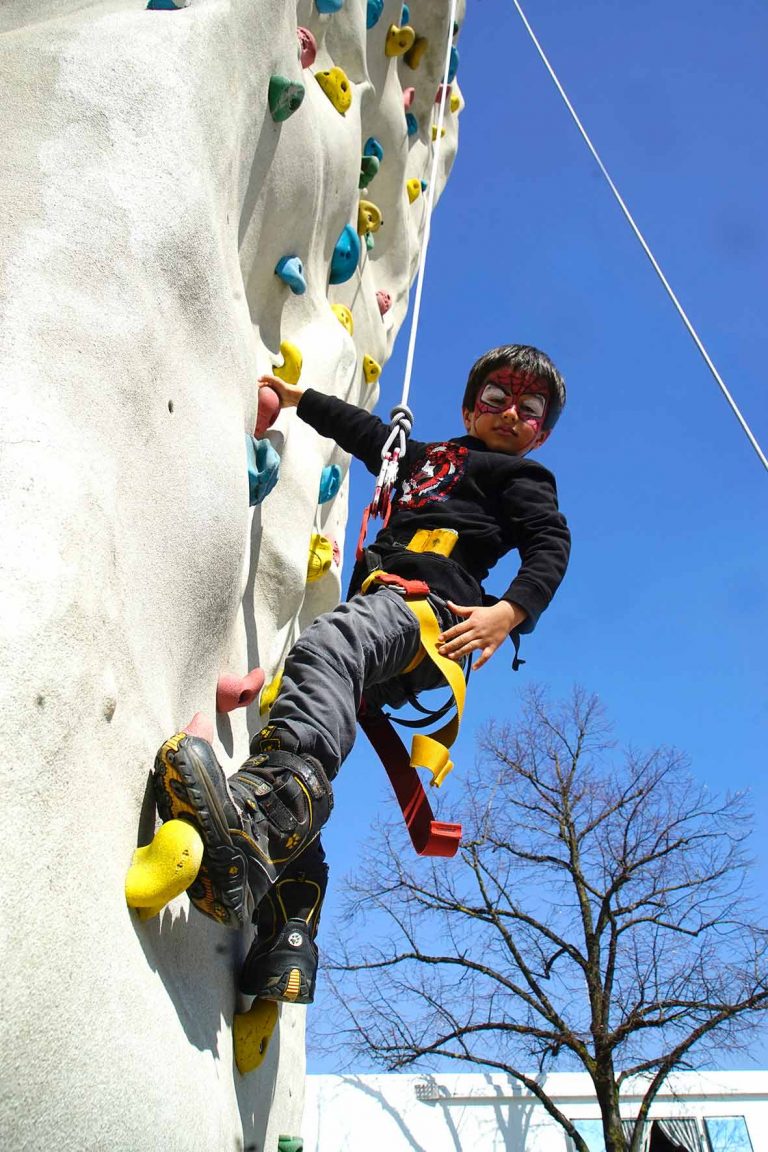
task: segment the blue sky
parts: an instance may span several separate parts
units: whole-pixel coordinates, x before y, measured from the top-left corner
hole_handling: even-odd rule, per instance
[[[411,397],[420,440],[461,434],[459,403],[469,366],[485,349],[504,342],[534,343],[548,352],[567,376],[569,407],[539,458],[554,470],[575,541],[571,567],[555,601],[525,645],[526,668],[513,675],[509,646],[475,676],[449,788],[457,789],[474,764],[473,732],[488,716],[514,712],[516,695],[527,680],[536,680],[565,695],[575,681],[601,696],[621,741],[641,748],[671,743],[688,752],[695,775],[716,789],[749,789],[756,819],[757,881],[768,881],[766,764],[768,596],[767,474],[725,402],[607,188],[511,5],[471,0],[461,37],[459,79],[466,102],[454,172],[434,216]],[[768,270],[765,48],[768,43],[768,9],[762,0],[621,0],[527,0],[526,13],[622,195],[765,451],[768,447],[768,399],[766,393]],[[384,774],[361,739],[338,779],[336,810],[325,836],[333,877],[325,919],[332,919],[343,875],[354,867],[370,822],[388,794]],[[381,415],[399,400],[407,341],[406,325],[382,377]],[[350,564],[362,505],[371,497],[371,479],[354,468],[346,567]],[[334,1057],[310,1050],[309,1071],[334,1071]],[[503,591],[513,570],[513,561],[490,576],[489,591]],[[334,1013],[334,1003],[321,994],[314,1013]]]

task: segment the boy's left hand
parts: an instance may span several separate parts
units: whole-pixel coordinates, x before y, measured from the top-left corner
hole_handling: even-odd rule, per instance
[[[438,639],[438,653],[455,661],[474,651],[480,650],[482,655],[473,663],[473,670],[479,669],[486,663],[506,638],[510,631],[526,619],[527,613],[517,605],[503,600],[492,606],[460,606],[448,600],[447,605],[455,614],[465,617],[460,623],[442,633]]]

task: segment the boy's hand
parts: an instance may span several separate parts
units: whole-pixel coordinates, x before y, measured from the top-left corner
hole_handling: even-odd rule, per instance
[[[455,614],[465,617],[460,623],[442,633],[438,639],[438,653],[453,660],[459,660],[470,652],[480,650],[481,654],[472,666],[475,671],[486,663],[506,638],[509,632],[525,620],[528,614],[520,607],[508,601],[502,600],[492,606],[460,606],[448,600],[448,606]]]
[[[268,385],[276,392],[281,402],[281,407],[296,407],[298,404],[303,394],[303,389],[295,385],[291,385],[280,379],[271,375],[265,375],[258,378],[258,382],[260,386]]]

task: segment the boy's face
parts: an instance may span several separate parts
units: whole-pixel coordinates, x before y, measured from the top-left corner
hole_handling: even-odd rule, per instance
[[[491,371],[485,378],[478,391],[474,409],[463,409],[464,424],[468,432],[482,441],[490,450],[518,456],[522,456],[542,444],[549,437],[549,430],[542,429],[550,396],[547,382],[510,367],[500,367]]]

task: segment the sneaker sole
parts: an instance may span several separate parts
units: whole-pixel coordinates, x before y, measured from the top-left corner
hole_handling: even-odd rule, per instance
[[[245,854],[233,843],[226,812],[203,759],[195,750],[192,740],[186,733],[178,733],[164,743],[158,752],[155,763],[155,792],[158,811],[163,821],[174,818],[187,820],[197,828],[205,845],[203,864],[196,880],[188,890],[188,895],[198,910],[223,925],[237,928],[245,926],[250,919],[251,897],[248,881],[248,863]]]

